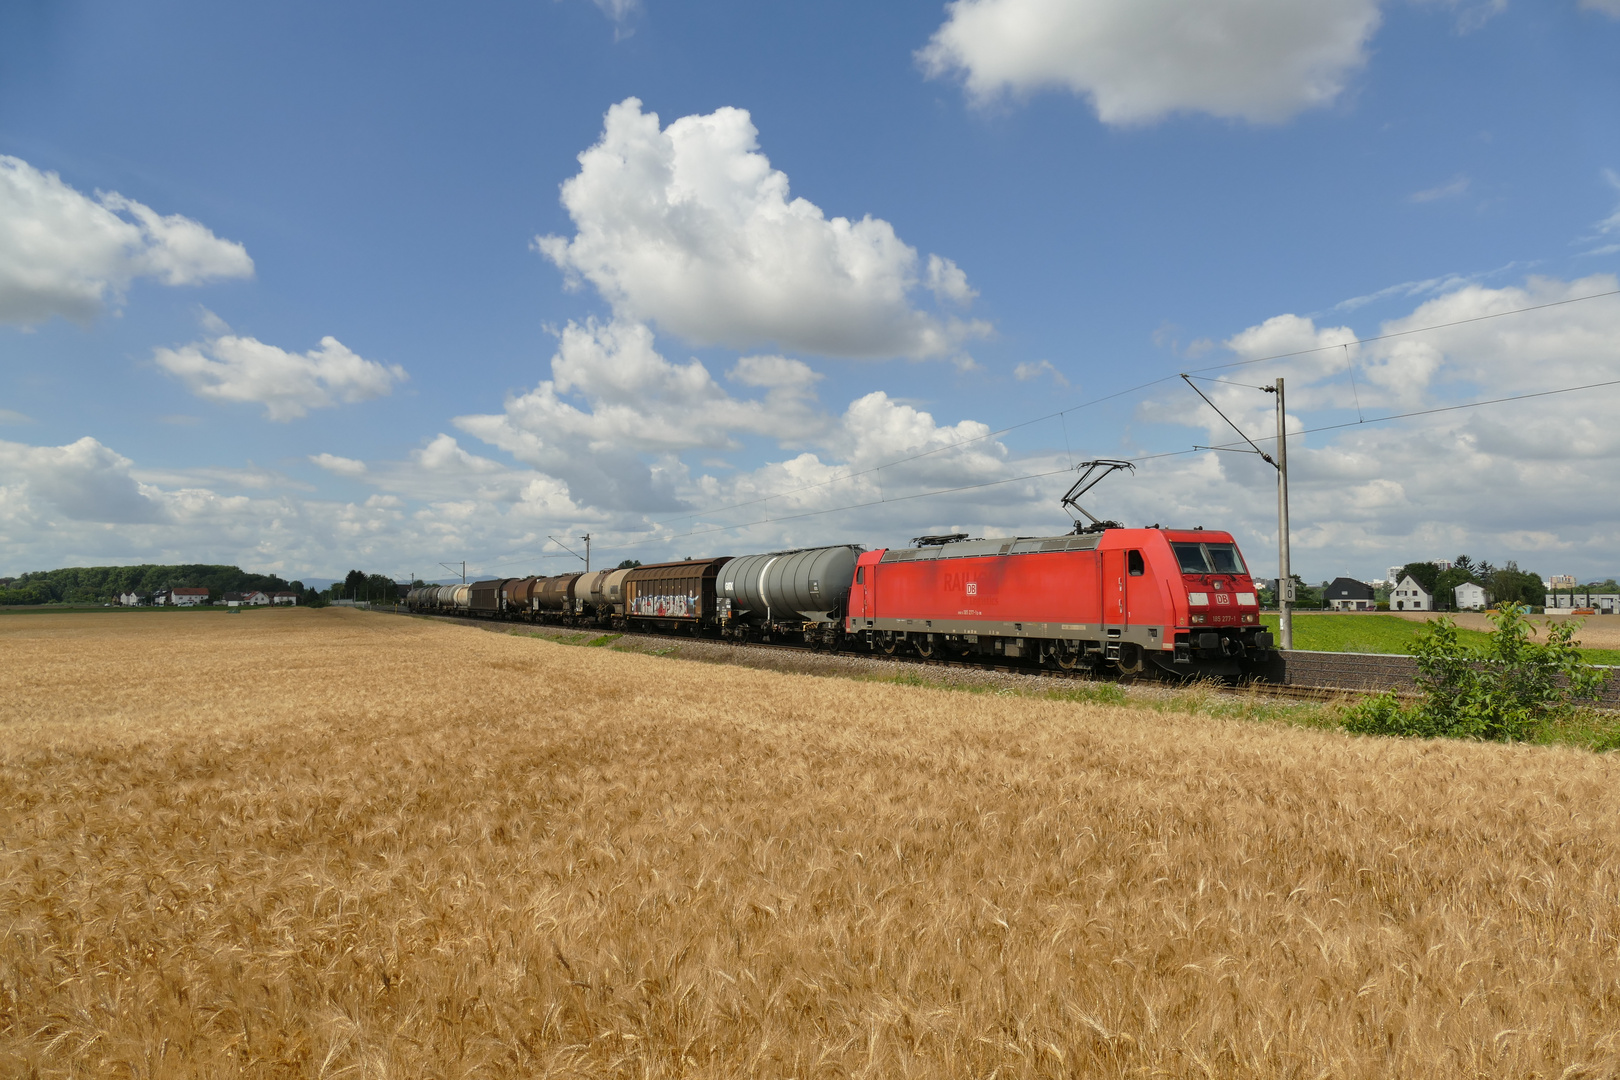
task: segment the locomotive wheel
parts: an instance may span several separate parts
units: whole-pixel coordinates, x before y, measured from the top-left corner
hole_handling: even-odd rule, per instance
[[[916,650],[919,656],[926,658],[932,658],[935,654],[935,643],[931,640],[926,638],[916,643]]]
[[[1146,658],[1141,647],[1132,643],[1121,644],[1119,659],[1115,662],[1121,675],[1128,679],[1133,679],[1143,673],[1146,667]]]
[[[880,643],[881,650],[887,655],[894,655],[898,647],[898,643],[891,633]]]
[[[1060,651],[1054,654],[1058,669],[1065,671],[1075,671],[1080,665],[1081,654],[1077,652]]]

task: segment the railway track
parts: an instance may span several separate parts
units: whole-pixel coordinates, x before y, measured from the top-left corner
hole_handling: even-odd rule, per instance
[[[810,645],[708,638],[684,634],[639,630],[607,631],[597,627],[574,627],[556,624],[489,619],[463,615],[429,614],[394,608],[392,613],[464,624],[486,629],[543,629],[561,633],[589,634],[594,631],[631,637],[687,643],[696,642],[762,651],[777,651],[804,656],[844,656],[879,662],[899,668],[944,669],[997,673],[1084,684],[1156,685],[1167,687],[1179,685],[1172,680],[1152,675],[1110,678],[1082,671],[1062,671],[1031,664],[987,663],[956,659],[893,655],[880,652],[836,651]],[[1237,684],[1208,684],[1218,692],[1263,696],[1285,700],[1324,701],[1376,692],[1368,688],[1289,684],[1256,679]]]

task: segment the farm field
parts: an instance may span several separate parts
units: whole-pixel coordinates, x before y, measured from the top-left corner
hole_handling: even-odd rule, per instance
[[[1424,614],[1294,612],[1294,646],[1309,651],[1384,653],[1392,654],[1409,653],[1432,616]],[[1588,663],[1620,666],[1620,625],[1611,628],[1598,618],[1588,618],[1576,636],[1583,646],[1581,654]],[[1490,625],[1483,614],[1462,613],[1455,616],[1459,627],[1459,639],[1463,644],[1479,646],[1487,642]],[[1278,624],[1277,614],[1262,614],[1262,621],[1276,634]],[[1532,615],[1532,622],[1539,628],[1546,620]]]
[[[327,609],[256,619],[111,619],[69,614],[0,621],[0,1072],[23,1076],[1306,1076],[1598,1076],[1619,1070],[1620,758],[1565,748],[1391,741],[1098,702],[1043,700],[721,667],[351,610]]]

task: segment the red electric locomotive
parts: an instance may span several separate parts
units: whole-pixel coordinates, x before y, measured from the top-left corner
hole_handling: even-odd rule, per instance
[[[908,651],[924,656],[965,655],[1036,658],[1064,669],[1110,667],[1127,674],[1141,673],[1151,664],[1180,675],[1239,676],[1270,658],[1273,638],[1261,627],[1255,586],[1233,538],[1228,533],[1198,530],[1102,528],[1067,536],[970,540],[964,537],[924,537],[913,548],[877,550],[860,555],[847,610],[846,631],[885,652]]]

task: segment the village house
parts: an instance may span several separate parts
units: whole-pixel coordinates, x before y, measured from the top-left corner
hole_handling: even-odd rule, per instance
[[[147,602],[147,598],[133,591],[126,591],[117,595],[116,601],[119,605],[129,607],[140,606]]]
[[[1471,610],[1478,611],[1483,610],[1490,605],[1490,596],[1482,586],[1471,582],[1466,582],[1455,587],[1454,594],[1455,605],[1458,610]]]
[[[275,606],[288,605],[296,606],[298,602],[298,593],[289,591],[279,591],[270,595],[270,603]]]
[[[196,606],[207,602],[209,591],[205,588],[193,588],[180,587],[156,590],[151,601],[154,606]]]
[[[1389,605],[1391,611],[1435,611],[1434,598],[1410,575],[1406,575],[1397,584],[1390,596]]]
[[[1325,590],[1325,597],[1331,609],[1337,611],[1369,611],[1376,610],[1376,601],[1373,587],[1354,578],[1338,577]]]

